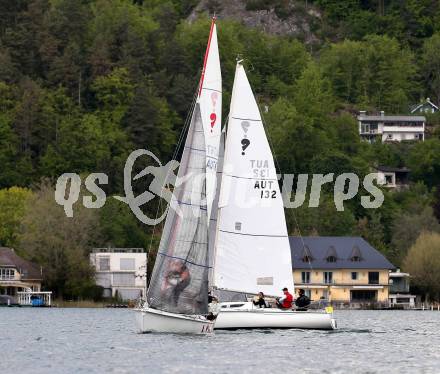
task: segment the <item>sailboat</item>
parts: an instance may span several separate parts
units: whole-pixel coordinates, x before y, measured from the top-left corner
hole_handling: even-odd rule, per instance
[[[242,61],[238,61],[234,80],[224,153],[220,151],[219,197],[213,210],[216,215],[215,236],[213,240],[214,263],[211,287],[218,293],[257,295],[260,291],[269,296],[280,295],[283,287],[294,290],[291,254],[282,200],[272,153],[265,131],[259,109],[244,69]],[[242,302],[221,302],[221,310],[216,320],[215,329],[260,328],[293,328],[334,329],[337,324],[332,314],[325,311],[296,311],[273,308],[259,309],[246,300]]]
[[[135,309],[137,332],[167,332],[174,333],[207,334],[213,332],[214,320],[208,317],[208,286],[212,261],[209,242],[209,229],[212,205],[215,198],[217,185],[216,178],[221,126],[222,86],[215,17],[212,22],[195,104],[191,114],[191,118],[175,186],[170,203],[152,275],[144,303]]]

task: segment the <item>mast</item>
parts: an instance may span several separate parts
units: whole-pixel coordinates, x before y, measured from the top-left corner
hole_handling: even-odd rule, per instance
[[[201,96],[205,73],[208,59],[212,37],[215,26],[216,20],[216,19],[215,15],[212,19],[211,24],[210,31],[208,39],[207,47],[205,53],[202,71],[199,86],[198,93],[199,98]]]
[[[216,18],[213,16],[211,24],[198,90],[198,95],[197,100],[200,104],[201,115],[205,137],[206,157],[206,187],[207,209],[208,217],[211,217],[211,211],[216,192],[216,179],[221,129],[222,103],[222,82],[218,44],[217,35]]]

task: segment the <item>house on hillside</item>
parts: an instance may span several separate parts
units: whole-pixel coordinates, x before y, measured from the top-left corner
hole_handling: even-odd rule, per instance
[[[103,297],[117,297],[123,300],[133,300],[146,295],[147,258],[147,254],[143,248],[95,248],[90,255],[90,261],[95,269],[95,276],[96,284],[103,287]]]
[[[425,101],[415,105],[411,107],[411,114],[421,114],[432,113],[430,114],[437,112],[439,109],[439,107],[433,103],[430,99],[431,98],[427,98]]]
[[[409,186],[409,177],[410,169],[405,167],[401,168],[390,167],[381,165],[375,168],[378,176],[377,181],[378,185],[380,185],[389,188],[400,190],[405,188]]]
[[[372,143],[374,142],[407,141],[424,141],[425,137],[425,126],[426,118],[423,116],[386,116],[382,110],[380,115],[367,115],[365,111],[361,111],[359,116],[357,117],[359,126],[359,133],[362,140]]]
[[[12,248],[0,247],[0,302],[6,304],[32,305],[35,306],[51,306],[51,292],[45,292],[41,291],[41,286],[43,279],[41,267],[18,256]]]
[[[377,305],[388,306],[389,290],[389,272],[395,268],[384,256],[361,237],[290,237],[294,280],[296,288],[303,288],[312,300],[327,299],[336,305],[342,305],[348,307],[361,307]]]

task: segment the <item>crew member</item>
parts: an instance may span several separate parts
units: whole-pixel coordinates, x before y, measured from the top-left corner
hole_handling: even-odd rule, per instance
[[[265,300],[263,292],[259,292],[257,296],[252,300],[254,305],[259,307],[260,308],[267,308],[269,307],[266,301]]]
[[[164,291],[169,290],[171,291],[171,299],[174,306],[177,306],[180,295],[186,287],[190,284],[191,278],[189,270],[185,263],[181,261],[174,261],[171,265],[169,270],[165,278]]]
[[[310,300],[305,294],[305,293],[304,289],[300,289],[298,290],[299,296],[295,301],[295,304],[297,308],[298,311],[303,311],[307,310],[310,304]]]
[[[288,288],[284,287],[282,291],[283,291],[284,295],[283,297],[277,299],[276,305],[281,309],[290,309],[292,308],[293,298],[292,293],[291,295],[288,291]]]

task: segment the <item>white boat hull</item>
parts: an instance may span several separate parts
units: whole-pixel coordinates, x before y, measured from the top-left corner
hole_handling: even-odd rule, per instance
[[[274,308],[253,308],[252,303],[243,303],[241,306],[236,308],[227,306],[226,308],[222,308],[216,320],[215,329],[256,329],[260,328],[285,329],[289,328],[304,329],[316,329],[331,330],[336,329],[336,322],[332,314],[321,311],[309,310],[311,311],[302,311],[282,310]]]
[[[146,307],[135,309],[136,321],[136,328],[138,333],[146,333],[150,332],[163,333],[194,334],[209,334],[213,332],[214,326],[214,321],[209,321],[203,316],[196,316],[176,314],[157,310]]]

